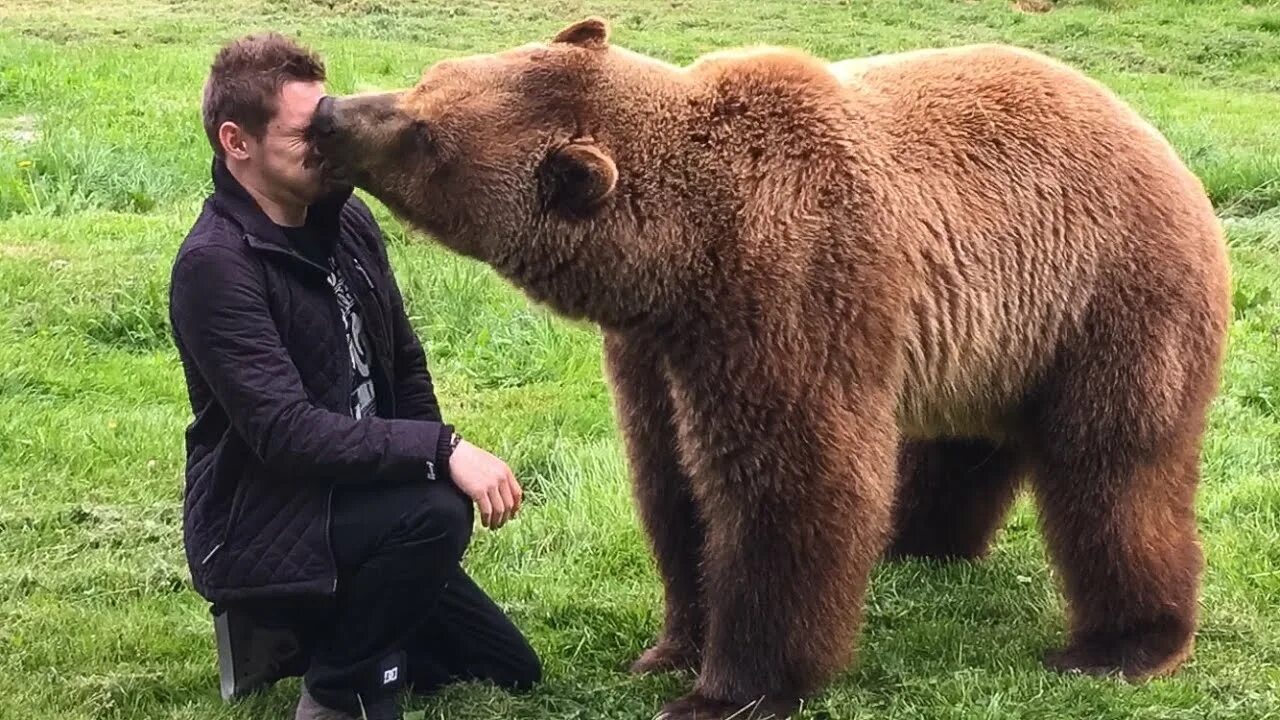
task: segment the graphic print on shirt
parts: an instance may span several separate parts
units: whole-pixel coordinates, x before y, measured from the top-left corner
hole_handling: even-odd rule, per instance
[[[375,397],[370,364],[370,355],[361,316],[349,287],[336,266],[336,262],[331,257],[330,262],[331,271],[327,279],[336,296],[346,332],[353,374],[351,397],[351,411],[354,418],[359,419],[373,415],[375,408]]]

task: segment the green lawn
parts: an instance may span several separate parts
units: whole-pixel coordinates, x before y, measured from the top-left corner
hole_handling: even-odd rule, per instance
[[[232,707],[219,699],[211,627],[203,602],[190,590],[181,548],[182,433],[189,416],[180,369],[168,336],[166,299],[170,259],[207,193],[209,152],[199,124],[199,87],[218,43],[252,29],[271,27],[300,37],[327,56],[334,91],[407,85],[434,59],[541,39],[590,12],[612,20],[615,42],[680,63],[714,48],[760,42],[799,45],[831,58],[970,41],[1010,41],[1055,54],[1111,83],[1168,135],[1206,184],[1230,231],[1236,312],[1223,392],[1214,406],[1199,507],[1207,564],[1198,652],[1177,676],[1140,686],[1052,675],[1039,666],[1040,653],[1062,641],[1063,611],[1029,505],[1022,501],[988,562],[969,565],[906,564],[880,568],[873,579],[858,662],[805,708],[806,718],[1280,718],[1280,3],[1176,0],[1063,2],[1050,14],[1019,13],[1001,0],[762,2],[723,0],[536,0],[476,2],[415,0],[139,0],[104,2],[0,0],[0,719],[290,718],[297,681]],[[537,310],[487,270],[412,238],[378,205],[415,324],[427,343],[446,414],[474,440],[507,458],[533,497],[522,518],[496,534],[478,529],[468,567],[529,632],[546,665],[546,684],[518,699],[479,684],[413,703],[428,718],[645,718],[691,682],[684,676],[633,679],[619,670],[649,643],[662,617],[659,585],[629,499],[625,468],[601,372],[598,334]]]

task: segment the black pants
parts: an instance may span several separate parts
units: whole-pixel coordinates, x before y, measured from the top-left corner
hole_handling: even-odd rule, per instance
[[[319,611],[299,611],[297,625],[312,653],[312,664],[304,679],[308,690],[320,703],[360,716],[362,709],[371,720],[394,718],[399,691],[407,684],[417,693],[429,693],[454,680],[482,680],[513,690],[525,689],[540,681],[541,669],[537,656],[517,628],[458,565],[470,539],[474,512],[470,501],[451,483],[425,483],[375,488],[337,488],[333,500],[330,539],[339,570],[336,603]]]

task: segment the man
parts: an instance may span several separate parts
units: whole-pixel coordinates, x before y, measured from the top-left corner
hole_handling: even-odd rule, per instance
[[[350,188],[333,186],[310,164],[304,130],[325,90],[325,66],[315,55],[277,34],[238,39],[218,52],[205,88],[202,119],[214,152],[213,191],[176,257],[171,280],[171,319],[195,417],[186,434],[188,455],[184,516],[185,547],[196,590],[210,602],[290,623],[312,653],[296,715],[299,720],[399,719],[399,694],[406,683],[420,693],[455,679],[486,679],[508,688],[525,688],[540,680],[539,661],[521,634],[458,565],[471,536],[474,501],[485,526],[497,530],[519,510],[522,490],[503,461],[461,439],[441,417],[423,349],[411,328],[376,221]]]

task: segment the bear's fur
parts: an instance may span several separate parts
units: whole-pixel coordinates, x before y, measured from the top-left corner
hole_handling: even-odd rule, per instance
[[[695,690],[666,708],[671,719],[726,717],[750,702],[785,712],[850,661],[868,576],[882,555],[973,558],[984,554],[1022,479],[1028,479],[1070,609],[1069,638],[1047,661],[1051,667],[1140,678],[1171,671],[1192,652],[1202,558],[1192,509],[1206,409],[1217,387],[1228,318],[1228,269],[1220,227],[1201,185],[1157,132],[1102,86],[1050,58],[1003,46],[973,46],[829,63],[794,50],[769,48],[713,53],[683,69],[612,46],[603,22],[592,18],[567,28],[552,42],[436,64],[407,92],[339,99],[323,111],[315,137],[324,161],[453,250],[484,261],[536,299],[565,315],[599,323],[640,511],[665,586],[664,633],[634,669],[699,668]]]

